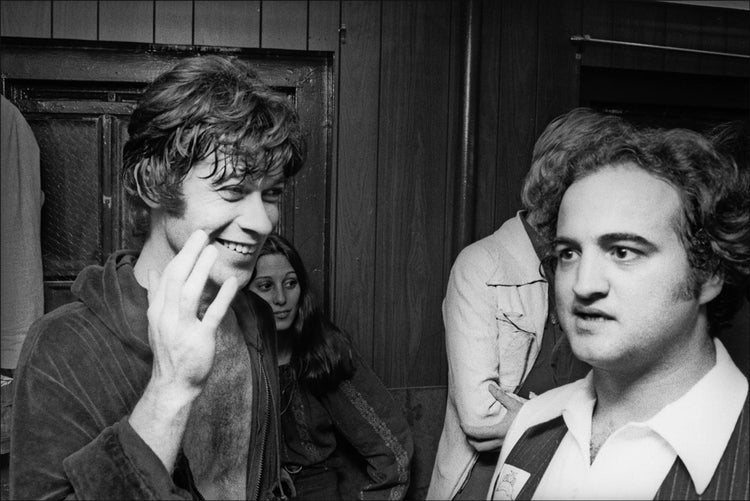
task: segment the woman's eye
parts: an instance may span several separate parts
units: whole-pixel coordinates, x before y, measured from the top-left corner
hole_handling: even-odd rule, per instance
[[[285,287],[290,290],[295,288],[298,284],[298,281],[296,280],[290,280],[286,282],[285,283]]]
[[[260,283],[256,283],[255,285],[256,289],[262,292],[267,292],[271,290],[271,284],[267,282],[262,282]]]

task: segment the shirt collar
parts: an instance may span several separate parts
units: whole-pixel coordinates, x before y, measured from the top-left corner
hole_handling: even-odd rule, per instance
[[[506,221],[492,236],[497,247],[496,267],[485,285],[491,286],[516,286],[547,281],[541,272],[541,264],[533,243],[523,224],[524,211],[519,211],[515,217]]]
[[[589,371],[561,411],[562,416],[569,431],[581,449],[587,460],[590,462],[589,453],[589,446],[591,438],[592,417],[596,400],[596,395],[593,382],[593,371]]]
[[[666,406],[646,423],[672,446],[687,468],[699,495],[705,491],[717,467],[732,434],[748,394],[748,381],[734,363],[721,342],[714,338],[716,350],[716,365],[689,390],[682,397]]]

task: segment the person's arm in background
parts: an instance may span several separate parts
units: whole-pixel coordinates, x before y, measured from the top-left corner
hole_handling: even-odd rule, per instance
[[[498,448],[517,409],[510,415],[490,391],[491,384],[497,384],[500,363],[496,320],[497,310],[496,298],[487,283],[489,276],[497,265],[483,247],[475,244],[464,249],[459,255],[452,268],[443,305],[447,355],[449,370],[449,387],[448,398],[454,401],[462,429],[471,445],[479,452]]]
[[[354,353],[355,372],[351,379],[343,381],[335,391],[326,394],[320,399],[328,411],[338,431],[366,463],[366,480],[359,488],[356,499],[403,499],[408,489],[410,480],[410,465],[414,449],[412,434],[403,411],[377,376],[361,359],[358,353]]]

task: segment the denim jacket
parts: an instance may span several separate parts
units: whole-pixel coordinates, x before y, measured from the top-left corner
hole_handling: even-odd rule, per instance
[[[448,398],[445,418],[427,499],[452,499],[466,479],[477,457],[477,451],[469,444],[467,437],[486,427],[495,425],[505,416],[505,410],[488,391],[489,383],[495,381],[507,392],[516,391],[532,368],[540,349],[548,308],[548,285],[540,270],[540,262],[522,223],[520,213],[505,223],[493,234],[466,247],[458,256],[451,271],[443,307],[449,374]]]

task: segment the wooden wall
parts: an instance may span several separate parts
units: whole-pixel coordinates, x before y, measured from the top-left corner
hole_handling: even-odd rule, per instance
[[[334,52],[335,94],[334,152],[331,191],[331,308],[335,321],[351,333],[360,351],[390,388],[446,384],[446,370],[440,306],[451,261],[450,248],[451,189],[458,76],[460,1],[369,2],[365,1],[4,1],[0,4],[1,36],[326,51]]]
[[[335,321],[351,333],[362,353],[390,388],[447,384],[441,305],[450,266],[460,246],[452,244],[461,117],[463,38],[468,0],[333,1],[155,1],[4,1],[0,4],[1,36],[332,51],[334,55],[335,106],[331,193],[331,308]],[[571,43],[570,36],[579,34],[701,49],[748,53],[748,12],[652,2],[581,0],[479,0],[480,34],[474,177],[474,214],[458,214],[472,221],[471,241],[488,235],[519,208],[519,193],[536,137],[549,120],[577,105],[581,66],[644,68],[671,71],[687,69],[709,74],[747,72],[747,67],[722,60],[666,52],[584,47]]]

